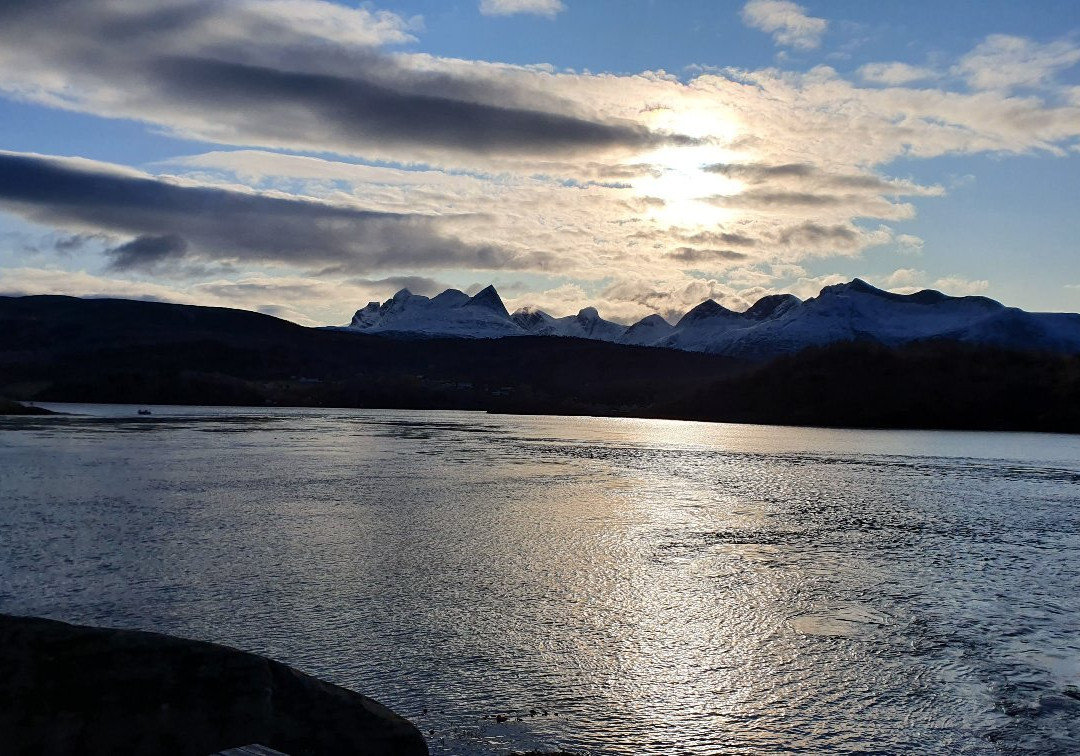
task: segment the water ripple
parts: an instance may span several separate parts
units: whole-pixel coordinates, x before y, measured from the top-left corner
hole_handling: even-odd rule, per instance
[[[136,417],[134,408],[80,407],[88,416],[0,419],[0,610],[177,633],[262,652],[385,701],[421,725],[437,755],[561,749],[583,754],[894,753],[1024,754],[1080,751],[1080,494],[1080,445],[1075,438],[1049,435],[842,431],[629,420],[382,411],[153,408],[153,415]]]

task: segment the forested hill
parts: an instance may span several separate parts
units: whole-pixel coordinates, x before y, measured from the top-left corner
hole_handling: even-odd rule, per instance
[[[1001,349],[939,340],[891,348],[869,343],[843,342],[760,363],[713,355],[565,337],[523,336],[492,339],[405,339],[310,328],[249,311],[136,301],[42,296],[0,299],[0,397],[42,401],[469,409],[499,412],[616,415],[724,421],[844,426],[1080,431],[1080,357]]]

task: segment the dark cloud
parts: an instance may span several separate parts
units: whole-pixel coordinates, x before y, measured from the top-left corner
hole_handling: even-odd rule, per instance
[[[451,287],[432,278],[420,276],[391,276],[386,278],[376,279],[355,278],[347,279],[344,283],[365,287],[377,287],[393,289],[395,291],[406,289],[415,294],[430,295],[439,293]]]
[[[815,166],[803,163],[778,165],[772,166],[760,163],[742,164],[733,164],[719,163],[703,167],[706,172],[715,173],[731,178],[746,180],[756,183],[771,178],[798,177],[804,177],[815,175],[819,172]]]
[[[841,205],[850,199],[844,196],[806,192],[764,191],[749,190],[738,194],[728,196],[720,195],[708,198],[711,203],[722,206],[752,209],[762,209],[792,207],[829,207]]]
[[[806,222],[798,225],[784,228],[777,233],[777,241],[784,245],[812,245],[831,244],[845,248],[853,248],[859,246],[861,237],[855,228],[840,224],[826,226],[811,222]]]
[[[726,261],[737,261],[746,259],[748,254],[726,249],[703,249],[688,247],[680,247],[668,253],[667,257],[686,263],[704,263]]]
[[[699,232],[694,234],[683,237],[685,241],[691,244],[706,245],[714,245],[735,246],[754,247],[757,243],[757,239],[743,234],[731,232]]]
[[[154,62],[155,85],[173,101],[190,102],[210,111],[228,110],[262,122],[259,129],[277,141],[291,139],[297,125],[310,119],[318,124],[331,143],[438,146],[468,153],[547,154],[619,147],[643,147],[661,140],[643,127],[600,123],[560,114],[492,105],[432,94],[403,91],[356,76],[348,77],[283,70],[267,67],[192,58],[176,58]]]
[[[752,185],[786,183],[812,184],[816,187],[855,190],[864,190],[874,193],[907,193],[915,187],[902,186],[873,174],[850,173],[836,174],[826,172],[814,165],[806,163],[796,163],[773,165],[757,163],[734,164],[720,163],[706,166],[705,171],[744,181]]]
[[[233,144],[310,148],[355,154],[377,154],[409,147],[427,155],[439,151],[491,158],[553,158],[614,150],[634,150],[664,142],[690,143],[689,137],[658,134],[632,122],[608,122],[580,116],[570,104],[482,67],[439,70],[410,63],[408,56],[384,54],[375,47],[320,36],[302,24],[289,24],[286,14],[275,17],[270,4],[253,13],[249,7],[205,0],[138,4],[104,0],[0,4],[0,44],[18,53],[40,80],[64,82],[56,94],[78,108],[108,116],[133,117],[162,124],[181,133]],[[10,71],[0,77],[18,81],[19,71]],[[247,33],[228,36],[236,26]]]
[[[543,253],[517,252],[493,245],[471,245],[441,231],[440,219],[429,216],[372,212],[298,198],[289,199],[203,186],[182,186],[157,179],[36,156],[0,153],[0,207],[29,219],[84,233],[134,237],[109,251],[114,267],[122,269],[149,268],[186,259],[287,263],[305,267],[330,266],[351,273],[390,268],[445,266],[491,269],[516,268],[543,269],[551,261]]]
[[[101,238],[96,235],[89,235],[77,234],[75,235],[67,235],[57,240],[54,245],[55,251],[62,253],[69,253],[81,250],[88,244],[95,240]]]
[[[161,236],[142,235],[128,242],[108,250],[107,254],[112,257],[111,267],[119,271],[143,268],[152,268],[165,261],[178,260],[185,255],[188,245],[184,239],[174,233]]]

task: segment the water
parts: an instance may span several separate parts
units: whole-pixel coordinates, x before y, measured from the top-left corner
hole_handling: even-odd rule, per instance
[[[511,750],[560,748],[582,754],[897,753],[1019,754],[1080,751],[1080,438],[1034,434],[850,431],[617,419],[494,416],[454,412],[160,408],[142,418],[131,407],[67,406],[95,416],[0,419],[0,610],[94,624],[159,630],[260,652],[383,701],[421,726],[435,754],[504,754]]]

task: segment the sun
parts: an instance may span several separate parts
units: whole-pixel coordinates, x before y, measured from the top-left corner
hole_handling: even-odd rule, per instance
[[[679,112],[666,109],[656,112],[649,126],[671,133],[686,135],[697,141],[690,144],[668,144],[641,156],[640,160],[654,167],[655,173],[632,182],[639,196],[659,199],[664,203],[650,205],[649,215],[655,221],[671,226],[691,227],[724,225],[736,219],[739,213],[723,206],[723,198],[737,194],[743,189],[743,183],[707,169],[712,165],[742,161],[745,157],[724,145],[733,143],[738,133],[737,124],[716,114],[697,111]]]

